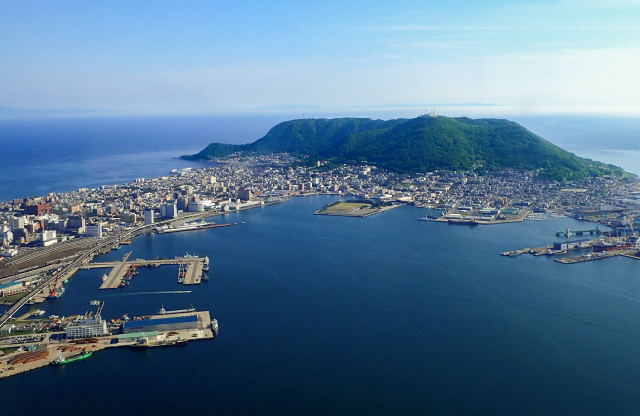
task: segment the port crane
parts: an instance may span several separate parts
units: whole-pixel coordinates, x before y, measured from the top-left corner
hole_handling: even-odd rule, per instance
[[[560,228],[562,235],[563,233],[566,237],[567,243],[569,242],[570,237],[572,234],[569,228],[568,227],[565,231],[559,224],[558,227]],[[558,236],[561,233],[557,233]]]

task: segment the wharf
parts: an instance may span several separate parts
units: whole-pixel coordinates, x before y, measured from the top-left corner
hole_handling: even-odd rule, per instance
[[[522,222],[526,219],[527,215],[529,215],[531,211],[525,209],[518,215],[510,215],[504,219],[479,220],[475,220],[475,224],[482,225],[492,225],[513,223]],[[448,223],[449,218],[446,218],[446,215],[444,215],[434,220],[437,222],[441,222]]]
[[[176,259],[154,260],[141,260],[117,262],[91,263],[81,266],[81,269],[108,268],[112,269],[100,287],[100,289],[117,289],[122,280],[125,276],[127,271],[133,266],[137,268],[148,266],[177,265],[182,261],[188,266],[187,273],[184,284],[200,284],[201,280],[203,265],[203,259],[199,258],[180,258]]]
[[[95,352],[108,348],[129,347],[136,342],[136,338],[130,338],[126,340],[119,339],[119,335],[110,335],[93,339],[97,342],[91,342],[87,344],[76,344],[69,340],[41,342],[39,347],[36,351],[48,351],[48,355],[44,353],[42,358],[31,362],[19,364],[9,364],[8,362],[13,358],[25,352],[17,352],[0,355],[0,379],[50,365],[52,361],[60,355],[66,358],[90,351]],[[178,339],[190,341],[212,339],[215,335],[210,327],[211,321],[209,310],[195,313],[197,317],[197,328],[180,330],[164,331],[158,334],[158,339],[165,341],[173,341]],[[4,345],[0,339],[0,347],[14,347],[17,345],[9,344]],[[67,365],[83,365],[79,363],[70,363]],[[153,316],[150,318],[161,318],[166,316]],[[47,333],[47,339],[51,335],[55,333]],[[175,316],[188,315],[193,313],[175,315]],[[36,345],[32,343],[27,345]]]
[[[564,264],[572,264],[584,262],[609,258],[618,256],[622,256],[638,260],[640,260],[640,257],[636,256],[637,250],[613,250],[611,251],[602,252],[596,253],[591,253],[588,255],[575,256],[556,259],[554,261]]]
[[[187,265],[188,265],[186,274],[185,279],[183,283],[185,285],[200,284],[201,282],[203,267],[203,259],[198,259],[196,260],[192,260],[188,261]]]

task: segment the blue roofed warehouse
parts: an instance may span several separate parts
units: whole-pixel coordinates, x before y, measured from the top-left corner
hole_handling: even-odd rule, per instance
[[[184,316],[137,320],[128,321],[123,324],[123,332],[126,333],[144,332],[151,331],[167,331],[191,329],[198,329],[198,319],[196,314]]]

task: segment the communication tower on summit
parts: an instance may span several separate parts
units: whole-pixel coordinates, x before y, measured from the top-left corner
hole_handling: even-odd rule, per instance
[[[435,112],[435,108],[427,110],[426,107],[423,111],[423,115],[422,113],[421,117],[437,117]]]

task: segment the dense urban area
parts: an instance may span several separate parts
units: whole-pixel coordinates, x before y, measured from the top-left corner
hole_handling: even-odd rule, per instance
[[[566,264],[620,254],[637,257],[640,245],[634,229],[640,195],[638,178],[601,177],[569,182],[539,180],[538,172],[517,170],[454,172],[435,171],[416,174],[399,174],[371,166],[332,166],[319,160],[313,168],[297,167],[297,159],[287,153],[264,156],[233,156],[211,162],[211,167],[199,169],[174,169],[165,176],[152,179],[137,178],[134,182],[12,200],[0,204],[0,240],[2,247],[0,266],[0,302],[9,308],[0,321],[0,354],[24,354],[22,362],[41,366],[44,355],[57,342],[68,342],[57,347],[71,353],[77,349],[78,339],[90,339],[91,348],[99,349],[112,345],[140,344],[171,345],[181,342],[176,336],[181,331],[193,331],[182,335],[202,339],[210,338],[217,329],[217,321],[191,310],[175,311],[179,324],[167,323],[164,312],[149,318],[155,326],[146,323],[127,332],[128,316],[108,323],[100,317],[101,305],[96,313],[66,317],[53,316],[37,318],[45,311],[36,310],[16,319],[14,315],[23,305],[41,302],[64,293],[64,282],[81,268],[97,266],[90,262],[94,256],[121,247],[137,234],[175,232],[215,226],[202,219],[286,201],[292,197],[320,194],[337,195],[343,197],[315,213],[322,214],[341,204],[347,206],[338,215],[355,216],[364,209],[367,215],[406,204],[435,209],[420,219],[463,225],[487,225],[541,219],[546,215],[574,217],[606,226],[607,230],[587,226],[576,234],[596,234],[592,240],[570,240],[572,230],[562,230],[567,242],[533,249],[514,250],[503,255],[537,254],[566,254],[568,250],[591,249],[590,253],[559,259]],[[103,289],[125,286],[137,267],[158,267],[165,264],[180,264],[181,284],[198,284],[207,277],[208,259],[190,258],[127,261],[126,256],[120,264],[104,264],[114,270],[103,278]],[[0,376],[12,370],[16,361],[5,360],[0,368]],[[37,348],[49,337],[51,333],[49,349]],[[35,354],[31,360],[25,354]]]

